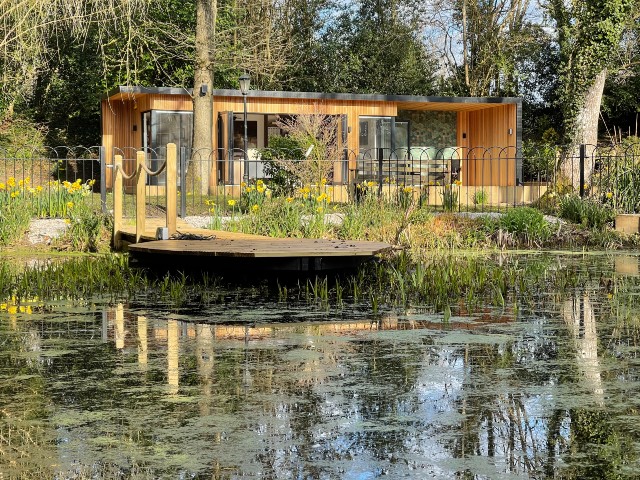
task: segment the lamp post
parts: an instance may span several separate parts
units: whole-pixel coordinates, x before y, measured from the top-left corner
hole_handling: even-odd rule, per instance
[[[247,116],[247,96],[250,86],[250,78],[246,72],[239,78],[240,90],[243,96],[244,114],[244,171],[243,180],[247,186],[249,182],[249,172],[248,149],[248,139]]]

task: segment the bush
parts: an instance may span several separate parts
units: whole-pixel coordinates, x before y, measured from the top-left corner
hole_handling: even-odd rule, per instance
[[[583,199],[577,195],[573,194],[569,194],[562,197],[559,204],[559,216],[564,219],[574,223],[580,224],[588,228],[601,230],[614,220],[615,213],[612,208],[590,199]]]
[[[500,227],[529,244],[536,243],[540,243],[545,241],[551,236],[551,229],[549,223],[544,219],[544,215],[538,210],[528,207],[518,207],[507,211],[500,219]]]
[[[304,159],[304,150],[299,142],[287,136],[273,136],[269,138],[268,148],[261,150],[260,155],[263,162],[265,175],[270,179],[270,185],[273,189],[276,196],[291,195],[297,186],[298,178],[284,167],[282,160],[296,161],[300,161]]]

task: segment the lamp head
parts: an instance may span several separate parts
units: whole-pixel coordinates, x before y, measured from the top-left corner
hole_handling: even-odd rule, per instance
[[[240,90],[242,94],[243,95],[247,95],[248,92],[250,87],[250,78],[248,74],[244,73],[239,79]]]

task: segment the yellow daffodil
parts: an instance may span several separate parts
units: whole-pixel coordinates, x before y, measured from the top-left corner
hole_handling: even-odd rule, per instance
[[[71,225],[71,220],[69,218],[65,218],[64,220],[65,224],[69,225],[70,223]]]
[[[241,187],[244,188],[247,186],[246,182],[242,181],[244,182],[241,182]]]
[[[403,192],[408,194],[412,192],[412,187],[408,186],[407,186],[403,188]]]
[[[7,312],[10,314],[16,314],[18,310],[16,305],[11,305],[7,307]]]
[[[236,200],[232,199],[228,200],[228,205],[232,207],[234,207],[236,203]]]
[[[31,306],[27,306],[25,310],[25,313],[30,314],[34,313],[33,312],[33,311]]]
[[[317,209],[317,211],[318,213],[322,213],[323,211],[323,207],[319,206]]]
[[[607,192],[606,194],[606,198],[609,199],[611,199],[613,196],[612,192]]]
[[[0,306],[0,311],[3,311],[7,309],[7,304],[5,303],[1,303]]]
[[[15,187],[15,179],[14,177],[10,177],[7,181],[7,185],[11,188]]]
[[[4,183],[0,183],[0,190],[4,190],[6,189],[6,185]]]
[[[15,191],[11,193],[11,198],[15,198],[19,196],[19,192]]]
[[[256,204],[251,207],[252,212],[257,212],[259,210],[259,206]]]
[[[42,192],[43,188],[42,186],[37,186],[36,189],[37,192]]]
[[[294,199],[291,197],[287,197],[286,200],[287,203],[289,203],[293,202]]]
[[[72,201],[68,201],[66,205],[68,209],[70,209],[74,207],[74,203]]]
[[[259,193],[264,193],[265,189],[264,185],[260,184],[257,187],[258,194]]]
[[[95,184],[96,180],[94,179],[93,179],[89,181],[88,184],[91,187]]]

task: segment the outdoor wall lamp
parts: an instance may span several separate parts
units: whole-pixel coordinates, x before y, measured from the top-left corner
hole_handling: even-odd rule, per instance
[[[248,185],[249,179],[248,149],[248,139],[247,116],[247,96],[250,86],[250,78],[246,72],[239,78],[240,91],[243,97],[244,115],[244,173],[243,178],[245,185]]]

